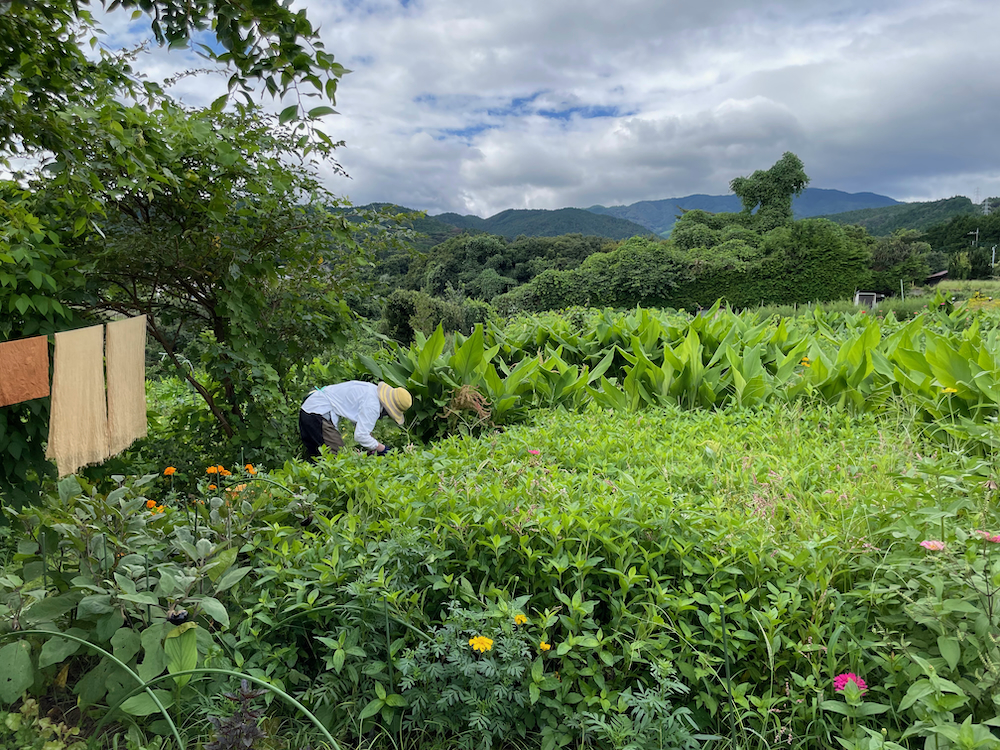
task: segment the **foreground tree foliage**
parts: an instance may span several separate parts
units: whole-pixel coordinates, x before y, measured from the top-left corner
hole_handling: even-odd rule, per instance
[[[0,153],[29,153],[38,148],[57,153],[86,136],[68,128],[60,115],[69,107],[78,104],[92,105],[107,93],[108,88],[132,95],[158,88],[154,82],[138,80],[128,61],[103,51],[99,60],[87,58],[82,45],[98,46],[100,30],[86,0],[12,0],[0,6],[0,103]],[[233,66],[228,90],[251,102],[250,86],[259,82],[270,95],[280,96],[292,91],[306,97],[320,95],[333,102],[339,80],[347,71],[326,50],[304,12],[296,12],[276,0],[213,2],[206,0],[115,0],[101,2],[107,10],[133,11],[133,19],[147,14],[156,43],[185,48],[196,35],[210,30],[224,50],[219,52],[204,44],[197,45],[200,53],[218,64]],[[309,111],[314,118],[330,111],[327,106]],[[288,120],[297,114],[298,104],[283,113]]]
[[[288,242],[307,223],[328,241],[346,242],[347,224],[329,218],[311,219],[291,205],[308,196],[316,180],[281,165],[291,151],[327,158],[336,144],[315,126],[315,119],[334,111],[323,104],[308,110],[300,103],[315,95],[333,101],[339,79],[347,71],[325,52],[308,18],[275,1],[235,2],[124,0],[105,4],[109,10],[132,10],[134,19],[146,14],[156,41],[180,48],[209,28],[223,51],[199,45],[206,58],[232,67],[228,92],[205,113],[184,113],[168,101],[157,83],[139,78],[132,67],[137,51],[114,54],[98,47],[99,29],[86,3],[13,1],[0,7],[0,164],[33,166],[31,173],[15,172],[0,194],[0,341],[82,326],[87,316],[104,311],[151,312],[155,338],[170,341],[158,325],[200,312],[220,348],[212,362],[230,374],[211,373],[226,401],[212,406],[226,433],[254,423],[246,404],[260,401],[259,382],[275,384],[274,361],[257,348],[265,335],[292,342],[287,352],[294,357],[296,339],[272,326],[301,290],[310,310],[337,285],[328,283],[344,270],[335,264],[315,285],[292,286],[307,256],[319,254],[314,240]],[[52,470],[43,457],[49,403],[41,401],[0,409],[0,452],[15,458],[0,465],[0,496],[17,507],[36,495],[40,480]],[[285,109],[278,119],[293,126],[266,142],[264,125],[253,111],[251,86],[259,83],[272,97],[294,92],[300,102]],[[174,264],[166,277],[166,254],[138,263],[144,252],[166,248],[216,266]],[[174,308],[184,272],[215,284],[212,295],[192,286],[182,310]],[[302,317],[328,333],[344,311]],[[247,344],[232,345],[235,334],[252,329],[258,333]],[[221,115],[232,95],[237,94],[236,115]],[[100,50],[96,60],[83,53],[88,43]],[[216,402],[213,387],[203,384],[203,395]],[[274,318],[252,320],[266,311]],[[236,376],[242,366],[251,376]],[[206,253],[208,241],[219,245]],[[124,261],[111,273],[112,262]]]
[[[211,111],[189,111],[165,101],[156,109],[130,108],[128,138],[144,144],[142,153],[162,170],[180,176],[176,182],[138,187],[127,170],[117,168],[100,143],[90,156],[104,187],[101,197],[107,208],[100,230],[71,242],[73,254],[88,266],[86,308],[95,313],[147,314],[149,333],[205,401],[227,438],[237,433],[252,446],[279,433],[266,416],[287,392],[286,376],[296,363],[311,359],[332,343],[340,342],[350,314],[342,299],[348,284],[369,256],[351,236],[368,214],[353,213],[354,224],[333,209],[340,201],[323,188],[309,163],[295,163],[297,151],[294,132],[251,110],[234,115]],[[202,379],[182,363],[180,345],[194,334],[199,340],[190,350],[201,354]],[[369,248],[377,224],[367,227]]]

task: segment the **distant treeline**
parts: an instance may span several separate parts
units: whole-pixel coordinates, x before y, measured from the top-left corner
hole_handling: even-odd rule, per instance
[[[952,213],[972,207],[967,198],[957,198],[926,204],[904,204],[854,213],[881,212],[900,225],[883,237],[874,233],[890,225],[884,222],[873,229],[823,218],[792,220],[791,197],[808,182],[796,156],[787,153],[772,169],[732,181],[744,204],[744,211],[717,213],[690,209],[678,219],[668,240],[649,235],[620,240],[582,234],[508,239],[497,235],[464,233],[451,237],[422,253],[386,251],[374,270],[387,294],[382,331],[405,343],[417,330],[429,332],[441,322],[449,329],[465,330],[495,314],[506,315],[578,306],[703,308],[720,299],[737,308],[848,299],[858,290],[898,293],[900,288],[924,283],[929,274],[947,269],[951,278],[984,278],[991,275],[991,245],[1000,244],[1000,217]],[[907,226],[933,216],[951,216],[919,232]]]

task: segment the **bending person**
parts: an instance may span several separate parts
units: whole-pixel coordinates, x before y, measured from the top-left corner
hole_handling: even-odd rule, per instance
[[[331,385],[312,391],[302,404],[299,415],[300,436],[305,447],[307,459],[312,463],[320,454],[320,447],[326,445],[332,455],[336,455],[345,444],[339,430],[340,418],[347,419],[355,424],[354,438],[367,452],[385,455],[387,447],[376,440],[371,434],[378,419],[383,416],[389,416],[401,427],[404,423],[404,413],[412,404],[411,394],[402,387],[394,388],[383,382],[376,384],[360,381],[350,381]]]

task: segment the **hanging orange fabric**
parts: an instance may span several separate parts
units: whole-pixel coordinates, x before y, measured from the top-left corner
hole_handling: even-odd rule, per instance
[[[106,359],[109,448],[111,455],[117,455],[126,449],[137,439],[147,436],[145,379],[146,315],[107,323]]]
[[[11,405],[32,399],[49,396],[49,373],[47,336],[36,337],[0,343],[0,407]]]
[[[104,374],[104,326],[100,325],[55,334],[55,343],[50,424],[46,457],[56,463],[59,477],[74,473],[83,466],[102,462],[110,456],[108,440],[107,404]]]

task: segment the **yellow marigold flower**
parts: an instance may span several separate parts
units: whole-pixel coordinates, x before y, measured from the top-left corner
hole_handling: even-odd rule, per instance
[[[528,618],[524,615],[519,613],[520,614],[515,615],[514,619],[515,625],[522,625],[528,622]]]
[[[147,500],[145,504],[146,507],[151,509],[155,507],[157,503],[153,500]]]
[[[246,464],[245,468],[247,472],[251,475],[256,475],[257,471],[252,464]]]
[[[217,488],[218,487],[214,484],[207,485],[209,490],[216,490]]]
[[[541,641],[539,645],[539,649],[543,652],[545,652],[551,649],[551,645],[545,641]]]
[[[163,475],[170,476],[176,473],[176,468],[172,466],[169,466],[164,469]]]
[[[947,394],[953,394],[958,392],[957,388],[947,387],[942,389],[942,393]]]
[[[473,650],[483,653],[492,649],[494,640],[483,636],[477,636],[469,639],[469,645],[472,646]]]
[[[206,468],[206,473],[210,474],[214,474],[218,473],[218,467],[215,466],[211,466]]]

